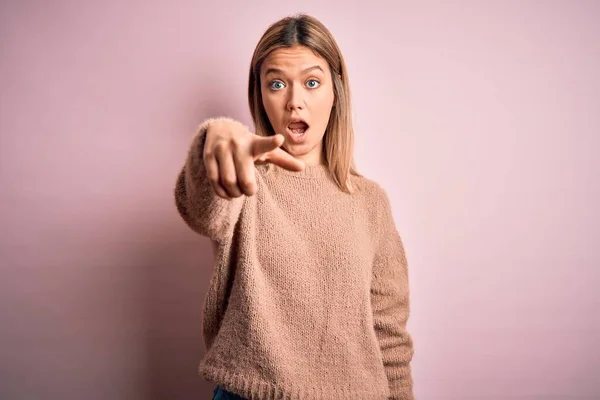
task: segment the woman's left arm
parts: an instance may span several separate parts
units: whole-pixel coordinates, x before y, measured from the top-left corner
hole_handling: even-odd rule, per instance
[[[378,247],[373,266],[371,289],[371,299],[375,330],[382,353],[384,366],[390,389],[391,399],[396,400],[414,400],[413,383],[410,363],[414,353],[412,337],[406,328],[410,309],[408,267],[403,244],[394,222],[389,199],[386,192],[382,190],[379,206],[380,213]]]

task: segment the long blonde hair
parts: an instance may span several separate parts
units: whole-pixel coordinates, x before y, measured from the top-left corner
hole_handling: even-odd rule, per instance
[[[260,71],[261,65],[271,52],[280,48],[287,48],[299,45],[310,48],[317,55],[326,60],[329,66],[333,83],[335,100],[324,136],[323,142],[323,148],[325,160],[337,184],[344,192],[352,193],[354,188],[349,178],[349,174],[361,176],[356,169],[353,156],[354,138],[350,90],[345,62],[337,43],[327,28],[315,18],[305,14],[299,14],[286,17],[270,25],[256,46],[251,62],[249,74],[248,93],[249,106],[257,134],[264,136],[272,136],[274,132],[263,105],[261,91]]]

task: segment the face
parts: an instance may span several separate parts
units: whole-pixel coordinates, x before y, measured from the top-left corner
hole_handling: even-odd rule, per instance
[[[313,53],[309,48],[302,46],[277,49],[266,58],[261,67],[261,91],[264,109],[275,132],[283,134],[285,138],[285,142],[282,147],[287,152],[308,164],[324,164],[324,159],[322,149],[322,142],[334,102],[334,95],[332,78],[327,62]]]

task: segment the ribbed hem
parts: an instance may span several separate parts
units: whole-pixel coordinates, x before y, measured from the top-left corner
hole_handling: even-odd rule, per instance
[[[199,374],[208,381],[217,384],[226,390],[251,400],[368,400],[388,400],[389,396],[389,391],[375,388],[367,391],[357,391],[333,386],[325,388],[303,387],[288,383],[284,385],[265,381],[253,376],[251,372],[245,372],[243,375],[223,369],[214,367],[201,363],[199,367]]]
[[[413,388],[412,387],[398,388],[394,389],[392,393],[389,398],[391,400],[414,400]]]

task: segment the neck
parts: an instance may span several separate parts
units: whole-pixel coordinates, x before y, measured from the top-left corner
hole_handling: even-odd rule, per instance
[[[326,165],[325,158],[323,152],[324,151],[318,151],[316,152],[310,152],[310,153],[297,156],[293,156],[297,159],[304,162],[306,166],[313,165]]]

